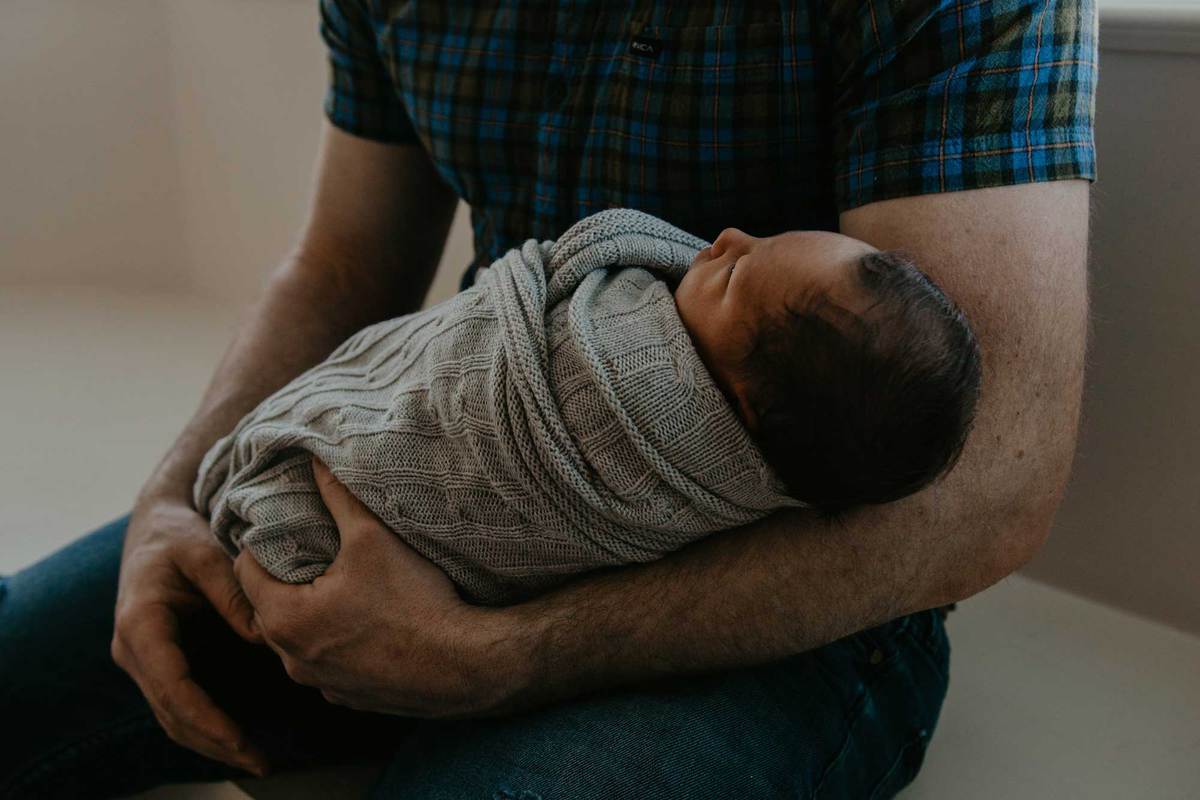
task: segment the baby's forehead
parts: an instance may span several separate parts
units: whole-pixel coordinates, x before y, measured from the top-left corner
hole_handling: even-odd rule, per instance
[[[806,286],[810,284],[828,282],[832,277],[858,259],[858,248],[852,244],[855,240],[828,231],[788,231],[768,238],[761,243],[763,254],[781,268],[772,272],[775,278],[785,277],[788,285]]]
[[[783,232],[767,238],[774,247],[804,251],[815,256],[825,256],[831,258],[843,257],[847,251],[858,251],[875,249],[856,239],[837,232],[821,230],[794,230]]]
[[[866,243],[836,232],[815,230],[785,232],[768,238],[763,244],[774,260],[778,260],[789,265],[792,273],[798,277],[818,278],[851,269],[865,256],[877,249]]]
[[[831,304],[848,308],[860,305],[861,288],[854,277],[856,264],[875,248],[859,240],[835,232],[815,230],[786,232],[768,238],[763,244],[768,258],[775,263],[776,269],[771,270],[774,285],[769,302],[771,306],[795,308],[801,307],[814,308]]]

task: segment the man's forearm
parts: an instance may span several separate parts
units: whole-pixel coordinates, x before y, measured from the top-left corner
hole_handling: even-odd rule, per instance
[[[902,501],[853,511],[836,525],[793,511],[706,540],[657,562],[588,577],[538,599],[497,612],[504,623],[496,646],[518,664],[512,707],[534,704],[592,689],[670,673],[713,670],[766,661],[809,649],[901,615],[967,597],[999,579],[1027,559],[1046,535],[1069,473],[1078,422],[1086,331],[1086,185],[1038,186],[1032,191],[996,190],[930,198],[855,220],[861,227],[850,232],[882,248],[906,247],[965,310],[978,334],[984,354],[984,384],[975,427],[956,467],[944,480]]]
[[[946,526],[929,518],[936,511],[927,505],[893,507],[850,514],[844,526],[824,522],[797,512],[780,513],[767,521],[709,538],[659,561],[585,578],[553,593],[501,612],[513,618],[519,638],[504,645],[525,649],[514,706],[535,705],[595,689],[666,675],[739,667],[793,655],[917,609],[908,591],[919,578],[918,558],[879,558],[891,549],[886,539],[908,537],[913,529],[942,531]]]

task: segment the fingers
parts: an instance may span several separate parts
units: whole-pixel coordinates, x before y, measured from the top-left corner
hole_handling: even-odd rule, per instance
[[[248,551],[243,550],[233,563],[233,576],[251,607],[252,615],[257,614],[260,621],[263,617],[274,617],[278,609],[295,610],[301,605],[312,588],[310,584],[289,584],[279,581],[268,573],[253,557]],[[263,637],[263,631],[255,624],[256,635]]]
[[[370,509],[354,496],[319,459],[314,456],[312,463],[317,488],[338,529],[344,549],[371,532],[387,528]]]
[[[344,519],[352,516],[363,506],[334,475],[322,461],[314,456],[312,460],[312,467],[317,487],[324,502],[330,513],[339,524]]]
[[[262,637],[254,625],[254,609],[245,594],[234,573],[233,564],[224,551],[215,545],[194,555],[180,563],[181,569],[194,586],[198,588],[213,607],[240,637],[254,643],[262,643]]]
[[[265,754],[250,742],[236,723],[218,707],[201,687],[192,680],[186,658],[178,645],[178,631],[174,616],[162,605],[146,612],[139,624],[129,626],[113,640],[113,655],[118,664],[133,677],[168,736],[177,743],[206,756],[257,775],[264,775],[270,769]]]
[[[444,572],[393,533],[369,508],[355,497],[315,455],[312,462],[318,489],[337,526],[341,541],[339,552],[325,573],[326,578],[339,575],[351,569],[350,563],[375,565],[385,557],[401,560],[410,577],[409,586],[413,585],[412,580],[420,577],[431,590],[442,595],[455,592]],[[359,553],[356,559],[350,551]],[[315,587],[324,579],[318,578]]]

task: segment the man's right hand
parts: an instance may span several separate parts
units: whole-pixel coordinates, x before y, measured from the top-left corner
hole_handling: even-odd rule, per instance
[[[188,614],[211,605],[239,636],[257,644],[263,641],[252,625],[253,611],[233,574],[232,562],[211,534],[208,522],[181,498],[160,496],[140,499],[131,516],[127,531],[119,579],[112,652],[113,660],[134,679],[169,737],[179,744],[218,761],[261,775],[269,769],[265,756],[192,678],[188,663],[180,644],[180,624]]]

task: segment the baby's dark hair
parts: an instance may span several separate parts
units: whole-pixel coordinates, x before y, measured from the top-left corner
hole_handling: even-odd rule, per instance
[[[787,310],[759,327],[755,344],[742,369],[744,397],[753,417],[752,432],[764,456],[794,498],[812,505],[821,515],[832,518],[855,506],[888,502],[915,492],[949,470],[960,455],[973,420],[982,369],[977,342],[962,312],[909,259],[894,251],[869,253],[857,262],[855,272],[860,289],[872,303],[861,317],[825,300],[810,308]]]

